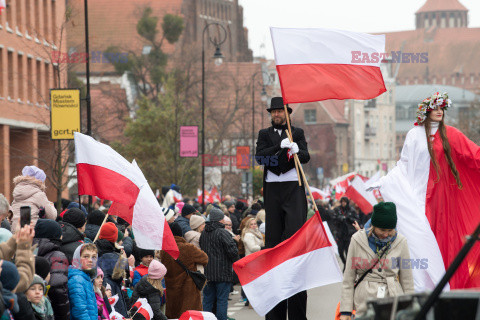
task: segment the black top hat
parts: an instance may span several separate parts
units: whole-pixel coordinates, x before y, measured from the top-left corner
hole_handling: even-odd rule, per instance
[[[269,112],[273,111],[271,110],[280,109],[284,110],[284,105],[282,97],[273,97],[271,100],[271,107],[266,110]],[[290,115],[292,113],[292,109],[291,108],[287,106],[287,109]]]

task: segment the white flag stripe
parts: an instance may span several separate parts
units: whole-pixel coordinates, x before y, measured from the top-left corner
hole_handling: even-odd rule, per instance
[[[385,53],[385,35],[374,35],[363,33],[332,29],[314,28],[277,28],[271,27],[271,33],[275,55],[276,65],[306,64],[352,64],[352,51],[359,51],[363,53],[368,53],[370,57],[372,53]],[[378,63],[355,63],[355,65],[380,66],[380,58]]]
[[[367,201],[373,206],[378,203],[372,191],[366,191],[366,186],[362,179],[358,176],[356,176],[351,182],[351,186],[354,187],[357,192]]]
[[[333,250],[331,246],[309,252],[300,256],[290,259],[275,267],[249,283],[243,286],[243,288],[252,306],[259,315],[263,316],[276,305],[281,301],[301,291],[325,285],[342,281],[342,274]],[[295,281],[286,283],[285,278],[286,273],[289,279],[295,279]],[[268,288],[268,290],[263,289]]]

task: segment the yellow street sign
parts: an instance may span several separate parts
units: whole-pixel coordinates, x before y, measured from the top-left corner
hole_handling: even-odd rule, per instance
[[[51,139],[56,140],[74,140],[74,132],[81,132],[80,103],[80,89],[50,89],[51,113]]]
[[[348,163],[344,163],[342,167],[342,169],[343,173],[347,173],[348,171]]]

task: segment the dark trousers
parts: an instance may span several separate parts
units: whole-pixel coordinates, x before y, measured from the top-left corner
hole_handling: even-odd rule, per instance
[[[271,248],[295,234],[303,225],[306,221],[307,211],[307,204],[304,186],[300,187],[297,181],[281,182],[266,183],[265,189],[265,203],[266,219],[265,223],[266,229],[266,239],[265,243],[267,248]],[[306,291],[302,291],[287,299],[281,302],[266,315],[266,320],[286,320],[288,315],[288,320],[302,320],[306,319],[307,294]]]

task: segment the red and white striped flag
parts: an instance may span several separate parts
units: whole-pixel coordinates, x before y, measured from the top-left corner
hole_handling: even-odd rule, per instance
[[[0,15],[2,12],[6,7],[6,5],[5,0],[0,0]]]
[[[125,318],[124,316],[119,313],[115,311],[112,311],[110,314],[110,320],[124,320]]]
[[[282,91],[282,96],[285,103],[302,103],[334,99],[372,99],[386,91],[380,68],[381,54],[385,52],[385,35],[373,35],[362,33],[331,29],[311,28],[302,29],[288,28],[271,28],[271,33],[274,49],[276,63]]]
[[[109,298],[108,297],[108,301],[111,307],[113,308],[117,302],[118,302],[119,298],[118,294],[117,294],[113,296]]]
[[[74,133],[75,147],[75,154],[77,170],[78,192],[81,195],[88,195],[97,196],[102,199],[106,199],[120,203],[128,207],[133,207],[136,201],[141,188],[146,183],[145,179],[138,175],[137,171],[128,161],[109,146],[99,142],[89,136],[76,132]]]
[[[357,204],[360,209],[363,213],[367,214],[373,211],[373,206],[378,203],[372,191],[366,191],[367,188],[365,183],[360,176],[356,176],[350,183],[350,186],[346,189],[345,195],[350,199],[356,204]]]
[[[259,251],[248,256],[234,263],[233,267],[238,276],[243,289],[246,294],[251,305],[259,315],[263,316],[267,313],[281,301],[299,292],[321,286],[342,281],[342,274],[318,211],[314,216],[307,221],[298,232],[288,239],[273,248]]]
[[[153,319],[154,314],[153,311],[146,298],[139,298],[136,303],[132,306],[132,310],[133,308],[137,308],[137,310],[134,314],[138,313],[142,315],[146,320],[150,320]]]
[[[190,310],[183,313],[178,320],[217,320],[216,316],[212,313],[209,312],[199,311]]]
[[[132,225],[133,232],[135,236],[135,240],[138,247],[143,249],[160,250],[167,251],[175,260],[179,255],[179,251],[173,235],[166,219],[162,208],[158,202],[150,186],[147,183],[142,186],[136,202],[133,208],[129,208],[115,201],[110,208],[109,213],[119,216]],[[138,175],[146,179],[134,159],[132,164]]]

